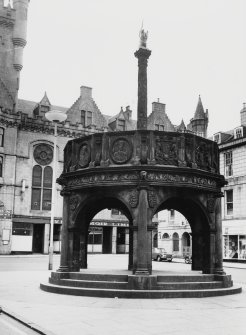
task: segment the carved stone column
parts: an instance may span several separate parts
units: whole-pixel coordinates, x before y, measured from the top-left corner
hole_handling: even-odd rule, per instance
[[[137,123],[137,129],[147,129],[147,67],[148,59],[151,54],[151,50],[144,48],[139,48],[134,54],[137,59],[138,57],[138,92]]]
[[[223,264],[222,235],[222,228],[221,209],[221,198],[217,198],[215,204],[215,226],[216,230],[215,237],[215,253],[216,257],[215,262],[215,271],[214,269],[215,274],[223,275],[225,273],[223,269]]]
[[[132,222],[130,223],[129,221],[129,247],[128,264],[128,270],[132,270],[133,268],[133,237]]]
[[[147,189],[143,187],[140,187],[139,194],[139,200],[138,207],[136,212],[137,238],[137,248],[134,248],[133,252],[135,253],[134,258],[136,257],[136,269],[133,269],[135,275],[149,275],[151,272],[149,261],[151,250],[147,250],[149,249],[147,226],[151,225],[148,219],[149,215],[148,210],[149,208],[147,196]]]
[[[87,232],[81,232],[80,237],[80,268],[87,269],[87,237]]]
[[[60,266],[58,270],[56,271],[63,272],[69,271],[68,258],[68,232],[69,212],[69,193],[65,193],[61,194],[63,195],[63,219],[62,224],[61,243],[61,249]]]

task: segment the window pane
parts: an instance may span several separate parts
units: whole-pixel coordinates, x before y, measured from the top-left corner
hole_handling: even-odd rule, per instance
[[[42,169],[39,165],[35,165],[37,166],[34,166],[33,170],[32,185],[35,186],[41,187],[41,183]]]
[[[43,191],[43,195],[42,210],[51,210],[51,199],[52,191],[49,189],[44,189]]]
[[[3,159],[0,155],[0,177],[2,177],[3,163]]]
[[[81,123],[83,126],[84,128],[85,126],[85,112],[83,109],[81,112]]]
[[[12,235],[19,235],[26,236],[30,236],[31,234],[32,225],[28,223],[16,223],[14,222],[13,224]]]
[[[44,172],[43,187],[48,188],[52,188],[52,168],[50,166],[46,166],[48,167],[45,167]]]
[[[232,190],[228,190],[226,193],[227,197],[227,204],[229,202],[233,202],[233,191]]]
[[[41,193],[41,189],[37,189],[33,188],[32,191],[32,192],[31,209],[34,210],[40,210]]]
[[[88,126],[92,124],[92,112],[88,111],[87,112],[87,122],[86,126]]]

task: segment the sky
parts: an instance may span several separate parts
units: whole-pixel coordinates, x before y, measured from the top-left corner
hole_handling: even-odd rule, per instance
[[[27,44],[24,50],[24,64],[21,75],[19,98],[39,102],[46,91],[52,105],[69,107],[78,99],[81,85],[92,87],[92,95],[101,112],[107,115],[115,115],[123,108],[129,105],[133,111],[133,118],[137,118],[137,84],[138,66],[134,53],[139,47],[139,32],[142,25],[148,33],[147,46],[152,52],[148,62],[148,116],[151,112],[151,103],[158,100],[166,105],[166,111],[172,124],[180,125],[182,118],[187,125],[194,114],[200,94],[204,109],[208,109],[209,115],[208,135],[232,129],[240,125],[240,112],[246,99],[246,22],[245,18],[246,8],[246,0],[80,0],[31,0],[28,11]]]

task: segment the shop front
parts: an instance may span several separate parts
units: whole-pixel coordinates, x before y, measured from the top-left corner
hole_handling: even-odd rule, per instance
[[[223,256],[224,260],[236,260],[245,261],[246,263],[246,221],[242,220],[234,220],[229,222],[224,223],[223,232]]]
[[[88,244],[88,252],[91,253],[116,254],[125,253],[129,253],[129,226],[128,222],[114,222],[105,220],[95,221],[93,220],[90,225],[89,229]]]
[[[49,241],[50,231],[50,218],[20,217],[13,218],[12,228],[11,253],[35,253],[48,254]],[[62,224],[61,219],[54,219],[54,231],[53,235],[54,253],[60,253],[61,249],[61,226]]]

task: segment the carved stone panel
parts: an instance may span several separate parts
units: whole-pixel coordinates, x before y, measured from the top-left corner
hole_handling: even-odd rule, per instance
[[[136,208],[138,204],[139,200],[139,192],[138,190],[134,190],[130,192],[129,197],[129,203],[132,208]]]
[[[69,202],[69,206],[71,211],[75,211],[76,207],[77,208],[79,201],[79,199],[77,195],[74,195],[70,197]]]
[[[163,137],[158,137],[156,138],[155,147],[155,159],[158,164],[171,165],[177,165],[178,163],[178,151],[177,138],[175,137],[169,136],[165,136]]]
[[[120,138],[115,139],[110,148],[110,156],[114,163],[119,164],[123,164],[129,161],[132,156],[132,146],[130,142],[127,138],[120,137]]]
[[[157,204],[157,196],[155,191],[153,190],[148,190],[148,200],[149,206],[150,208],[154,208]]]
[[[209,169],[211,165],[211,152],[209,149],[208,145],[204,142],[199,142],[196,148],[195,156],[196,154],[196,162],[198,167],[204,169],[209,170]]]
[[[207,203],[207,208],[209,213],[214,213],[215,209],[215,205],[216,199],[213,195],[209,195],[211,196],[208,196]]]
[[[91,151],[89,143],[85,142],[84,141],[80,147],[79,152],[79,165],[80,167],[84,167],[88,166],[89,163],[91,159]]]
[[[53,151],[52,147],[46,144],[39,144],[41,145],[37,145],[34,150],[34,158],[37,163],[41,165],[48,165],[52,162],[53,158]]]

